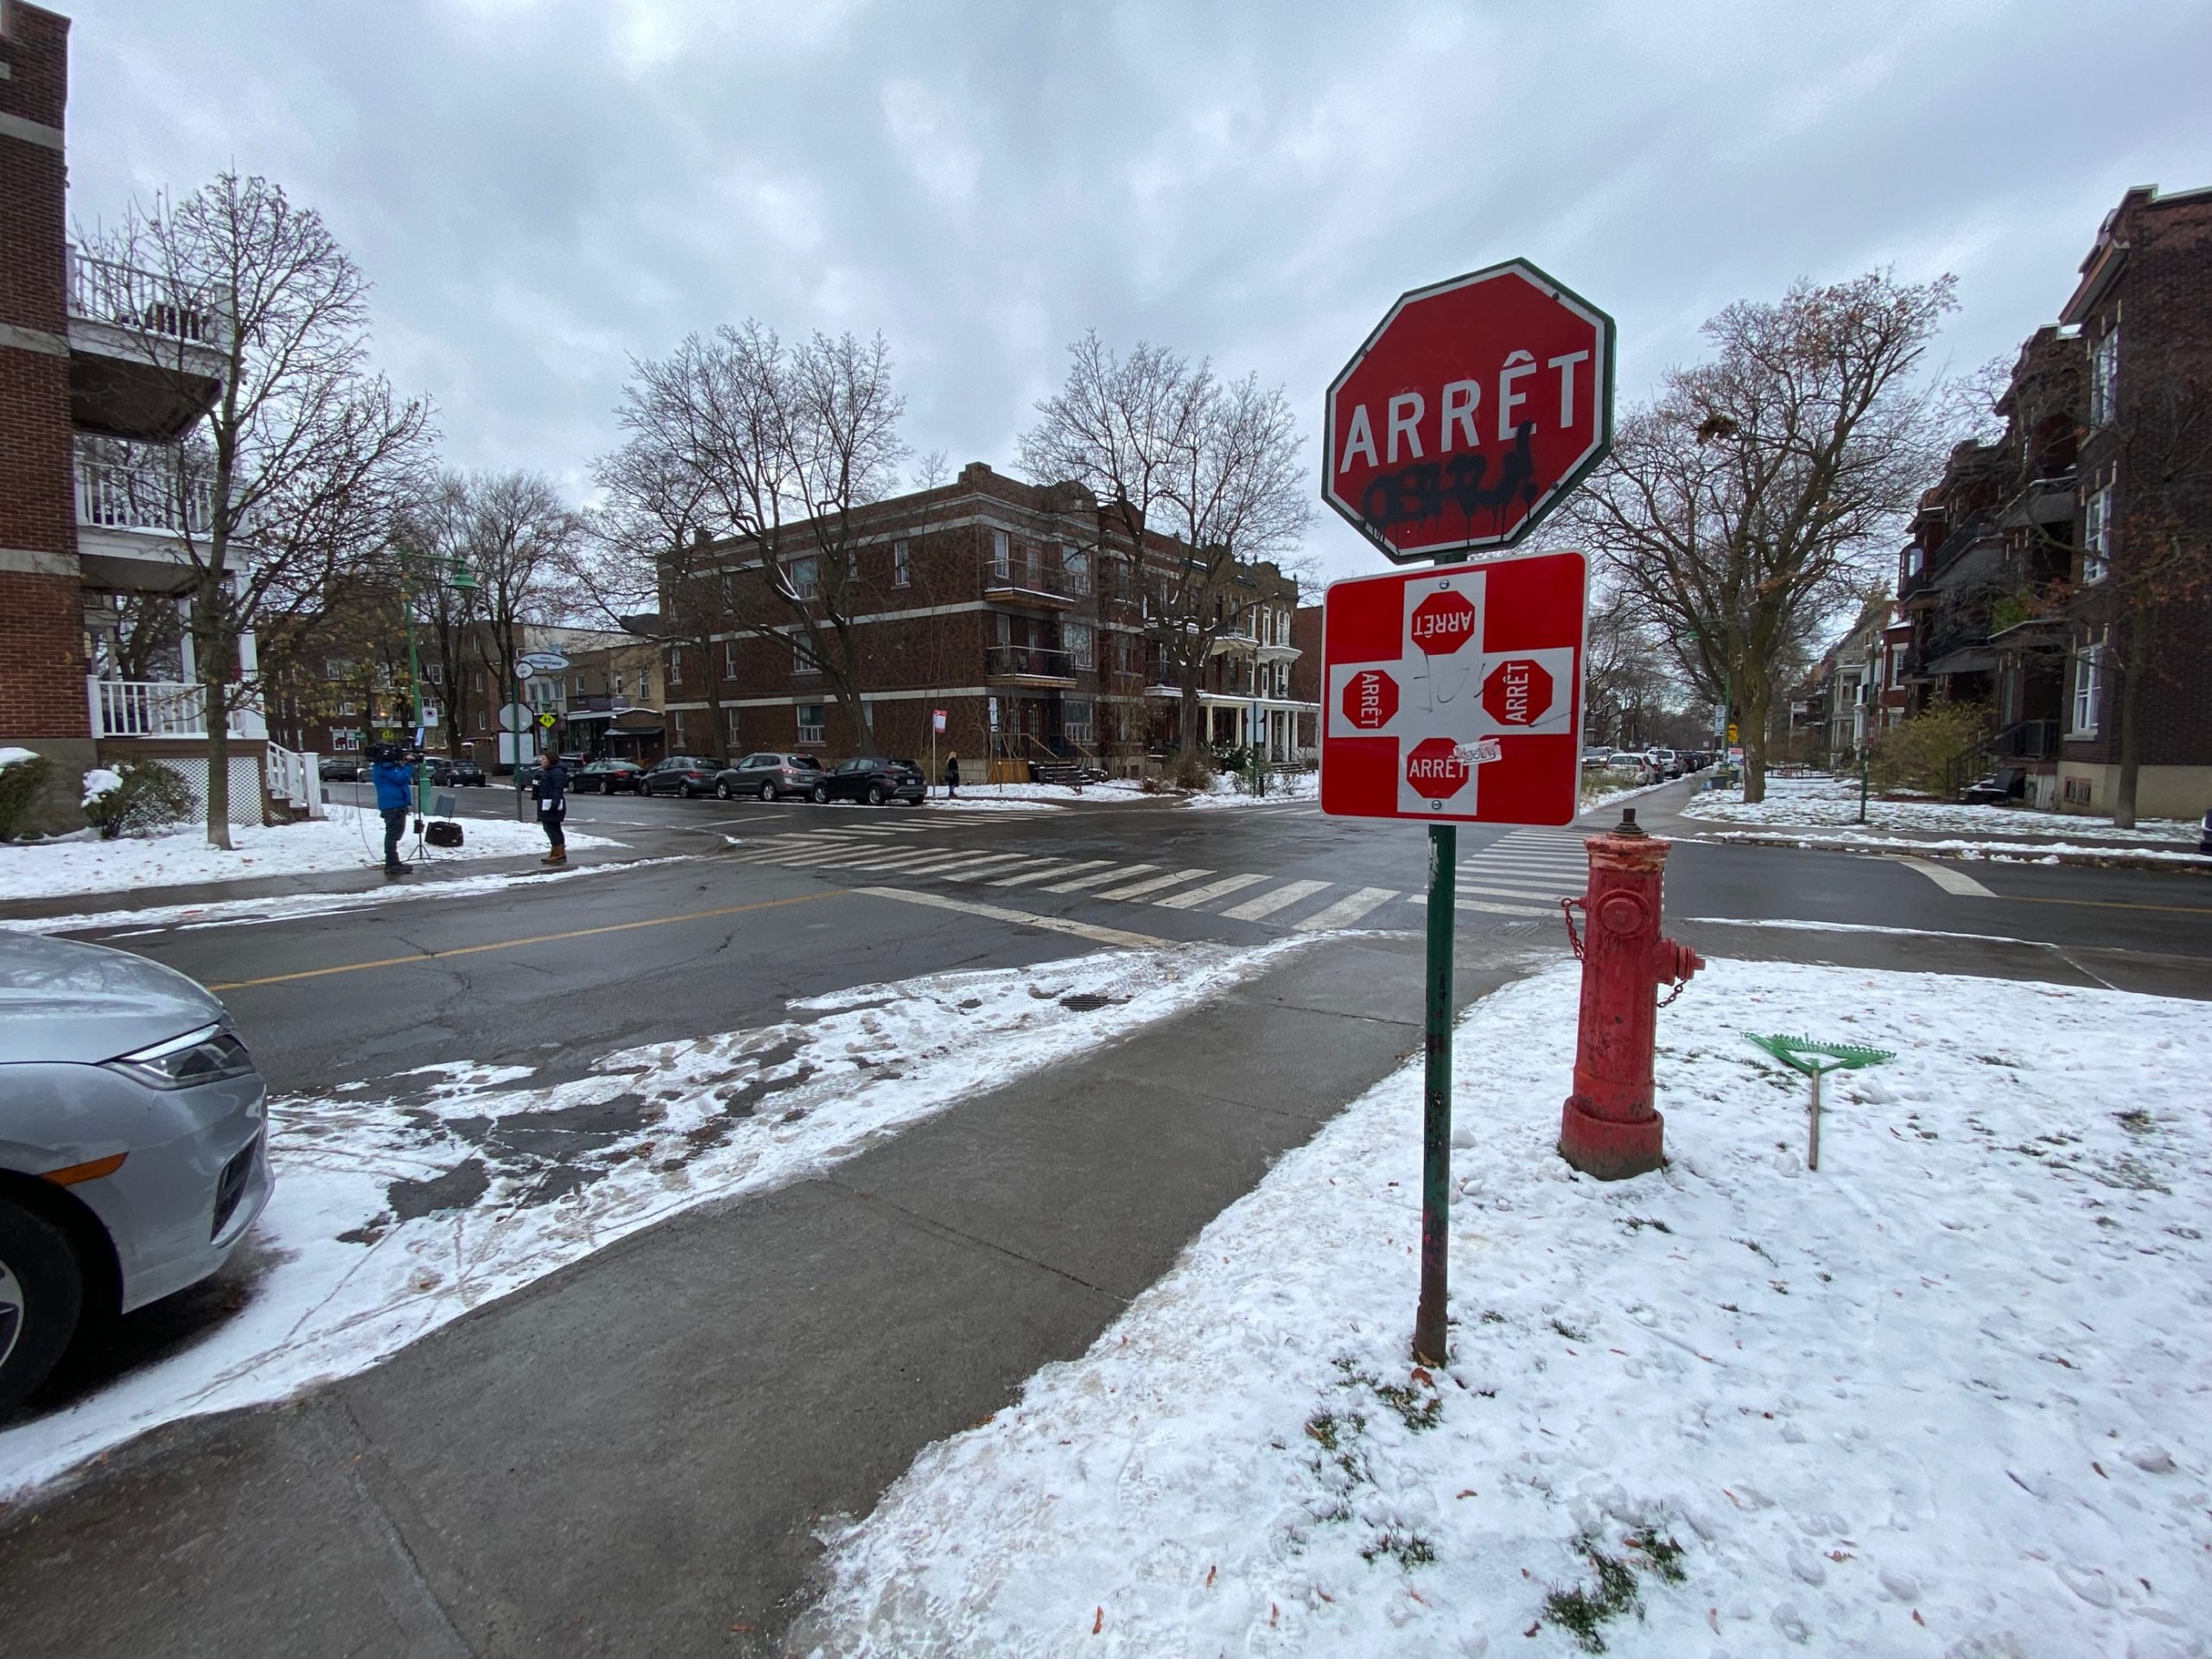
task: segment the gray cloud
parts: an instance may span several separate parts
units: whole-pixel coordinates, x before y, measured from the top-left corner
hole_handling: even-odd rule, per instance
[[[2008,350],[2061,304],[2100,219],[2131,182],[2212,183],[2212,17],[2200,3],[1931,1],[1855,5],[1592,3],[1083,5],[475,0],[341,5],[307,0],[85,0],[75,12],[70,139],[73,213],[90,220],[162,187],[186,190],[226,163],[268,174],[323,211],[378,283],[378,358],[397,382],[433,393],[456,463],[543,467],[581,493],[632,354],[664,353],[685,331],[753,315],[785,332],[882,328],[897,352],[914,447],[1011,466],[1014,436],[1060,373],[1064,343],[1089,326],[1116,340],[1157,338],[1282,383],[1314,422],[1327,378],[1400,290],[1518,252],[1615,312],[1626,399],[1697,350],[1697,325],[1728,301],[1891,263],[1910,276],[1956,270],[1965,305],[1943,347],[1961,365]],[[1325,514],[1312,544],[1332,573],[1374,563],[1349,530]]]

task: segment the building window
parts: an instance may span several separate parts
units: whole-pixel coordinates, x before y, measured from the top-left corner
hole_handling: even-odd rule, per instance
[[[338,702],[336,711],[340,716],[352,716],[357,713],[357,706],[355,701],[350,698],[341,700]]]
[[[909,543],[905,539],[894,541],[893,550],[893,586],[904,588],[911,584],[911,553]]]
[[[723,710],[726,738],[725,753],[734,756],[741,748],[740,738],[739,711],[734,708],[727,708]]]
[[[671,715],[673,735],[674,752],[680,754],[686,752],[683,711],[673,711]]]
[[[1072,664],[1077,670],[1087,671],[1094,667],[1094,638],[1092,630],[1088,624],[1069,623],[1064,627],[1064,644],[1070,654]]]
[[[474,672],[474,690],[480,694],[484,690],[484,673],[480,670]]]
[[[2112,424],[2116,418],[2117,382],[2119,365],[2120,336],[2116,325],[2101,338],[2093,350],[2090,394],[2090,424],[2094,429]]]
[[[818,597],[820,593],[819,566],[817,558],[810,556],[790,560],[788,569],[791,588],[797,597],[802,600],[811,600]]]
[[[2085,515],[2082,581],[2085,585],[2105,579],[2109,565],[2111,504],[2111,486],[2105,486],[2088,497],[2085,505]]]
[[[666,682],[671,688],[682,684],[681,664],[681,655],[678,650],[672,648],[667,652],[667,667]]]
[[[435,660],[423,666],[423,676],[430,683],[437,684],[442,683],[442,664]]]
[[[824,705],[816,703],[798,705],[797,709],[798,741],[802,744],[821,745],[824,742]]]
[[[1061,551],[1061,563],[1068,593],[1077,596],[1089,595],[1092,590],[1090,557],[1088,554],[1074,548],[1064,545]]]
[[[2090,643],[2078,647],[2074,653],[2074,674],[2069,736],[2094,736],[2097,734],[2101,700],[2102,651],[2101,644]]]
[[[992,534],[992,574],[1002,580],[1011,575],[1011,549],[1008,533],[1001,530],[993,530]]]
[[[618,697],[624,695],[624,674],[618,671],[613,675],[612,690],[613,695]]]
[[[350,668],[350,664],[346,659],[331,658],[324,660],[324,674],[326,678],[335,679],[344,677]]]
[[[810,677],[818,673],[818,666],[809,654],[805,643],[800,637],[794,635],[791,640],[793,653],[793,674],[798,677]]]
[[[1065,741],[1072,744],[1089,746],[1093,742],[1093,717],[1091,702],[1086,700],[1071,700],[1063,704],[1063,731]]]
[[[649,669],[641,667],[639,671],[637,696],[640,702],[650,704],[652,696],[651,672]]]

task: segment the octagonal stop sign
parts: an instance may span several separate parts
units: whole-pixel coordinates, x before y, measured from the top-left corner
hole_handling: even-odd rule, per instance
[[[1356,728],[1369,730],[1379,729],[1396,714],[1399,707],[1399,690],[1393,677],[1379,670],[1364,670],[1352,676],[1344,687],[1343,707],[1345,718]]]
[[[1463,594],[1452,590],[1433,594],[1417,605],[1409,620],[1409,632],[1414,645],[1430,656],[1449,655],[1473,638],[1478,615],[1475,606]]]
[[[1408,785],[1418,794],[1430,800],[1444,801],[1458,792],[1470,780],[1470,767],[1458,744],[1447,737],[1431,737],[1414,745],[1407,753],[1405,765]]]
[[[1480,696],[1484,709],[1493,720],[1504,726],[1529,726],[1542,719],[1550,710],[1554,692],[1553,678],[1539,662],[1525,658],[1510,658],[1496,666],[1485,678]]]
[[[1323,497],[1394,562],[1415,563],[1461,550],[1510,546],[1525,536],[1603,456],[1611,443],[1614,330],[1611,318],[1526,261],[1516,259],[1403,294],[1327,390]]]

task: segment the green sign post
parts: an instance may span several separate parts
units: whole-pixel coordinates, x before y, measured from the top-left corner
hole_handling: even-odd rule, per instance
[[[1856,1046],[1825,1043],[1802,1037],[1784,1035],[1763,1035],[1745,1032],[1745,1039],[1809,1079],[1808,1169],[1818,1170],[1821,1116],[1821,1079],[1834,1071],[1862,1069],[1896,1058],[1892,1052]]]

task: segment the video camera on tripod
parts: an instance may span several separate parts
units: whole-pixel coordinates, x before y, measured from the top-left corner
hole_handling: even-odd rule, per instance
[[[423,759],[423,750],[417,746],[396,742],[372,742],[364,746],[362,752],[365,760],[372,764],[420,765]]]

